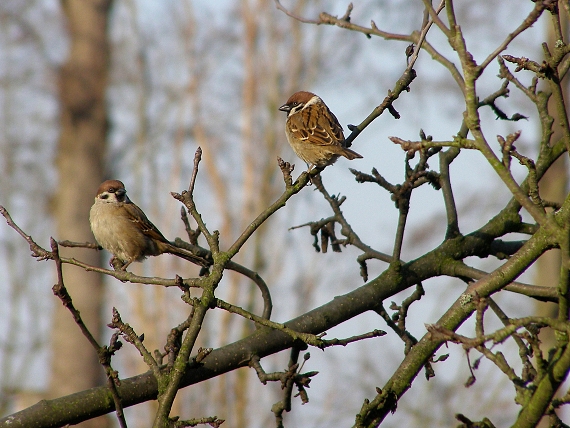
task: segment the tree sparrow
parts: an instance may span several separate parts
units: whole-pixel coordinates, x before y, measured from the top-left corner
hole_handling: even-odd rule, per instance
[[[350,149],[345,147],[343,130],[337,119],[320,97],[310,92],[301,91],[293,94],[279,110],[287,112],[286,135],[289,143],[296,155],[308,164],[310,170],[313,165],[320,168],[333,164],[339,156],[343,156],[350,160],[357,158],[362,158],[362,156]]]
[[[134,261],[140,262],[148,256],[155,256],[165,253],[173,254],[204,267],[210,265],[206,260],[188,251],[172,245],[150,221],[141,209],[128,198],[124,185],[120,180],[107,180],[99,186],[95,199],[90,211],[90,221],[91,229],[98,243],[104,248],[114,255],[109,264],[114,267],[113,261],[119,260],[122,264],[120,270],[125,270]]]

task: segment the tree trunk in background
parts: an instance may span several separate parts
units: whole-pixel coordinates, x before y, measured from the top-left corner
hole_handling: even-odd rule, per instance
[[[62,0],[62,5],[67,21],[70,43],[69,57],[61,70],[59,86],[61,107],[61,130],[57,158],[59,181],[56,194],[55,205],[58,239],[67,239],[80,242],[93,241],[88,219],[95,192],[103,177],[103,160],[107,130],[105,95],[109,54],[107,35],[107,23],[111,0]],[[53,317],[52,358],[50,396],[56,397],[87,389],[102,383],[103,371],[98,362],[96,353],[79,330],[68,311],[58,304]],[[103,294],[102,277],[66,264],[64,268],[65,284],[89,329],[97,336],[102,324],[100,310]],[[98,265],[101,257],[96,251],[62,249],[62,253],[71,254],[89,264]],[[106,426],[106,419],[101,418],[80,425],[84,427]]]

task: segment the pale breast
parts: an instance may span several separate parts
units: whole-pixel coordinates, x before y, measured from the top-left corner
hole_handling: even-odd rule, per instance
[[[121,260],[125,261],[139,261],[143,260],[148,252],[149,240],[127,217],[116,214],[121,208],[113,204],[103,203],[96,204],[92,206],[90,213],[90,218],[91,228],[97,242],[108,251]]]

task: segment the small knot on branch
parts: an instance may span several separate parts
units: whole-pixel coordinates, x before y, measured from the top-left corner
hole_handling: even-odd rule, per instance
[[[295,166],[289,163],[290,162],[285,162],[282,158],[278,157],[277,159],[279,168],[280,168],[283,175],[284,181],[287,187],[293,186],[292,185],[292,178],[291,174],[293,171]]]
[[[113,328],[119,328],[119,326],[123,324],[120,314],[116,308],[117,307],[113,307],[112,310],[112,318],[111,323],[107,324],[108,327]]]
[[[390,141],[401,146],[402,150],[406,151],[408,155],[412,157],[416,152],[421,150],[424,146],[423,141],[415,141],[415,142],[397,137],[389,137]]]
[[[413,44],[408,45],[405,50],[406,60],[407,65],[409,65],[410,57],[414,54],[415,48],[415,44],[411,43]]]
[[[350,22],[351,17],[350,16],[353,9],[353,2],[349,3],[349,4],[345,13],[340,19],[340,20],[348,22]]]

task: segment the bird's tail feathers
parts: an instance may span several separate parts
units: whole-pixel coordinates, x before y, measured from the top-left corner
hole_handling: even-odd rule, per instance
[[[363,158],[363,156],[362,156],[356,152],[348,148],[343,148],[343,151],[342,155],[348,159],[351,160],[358,158]]]
[[[208,262],[205,258],[199,256],[185,249],[175,246],[169,243],[166,252],[170,253],[203,267],[209,267],[212,263]]]

